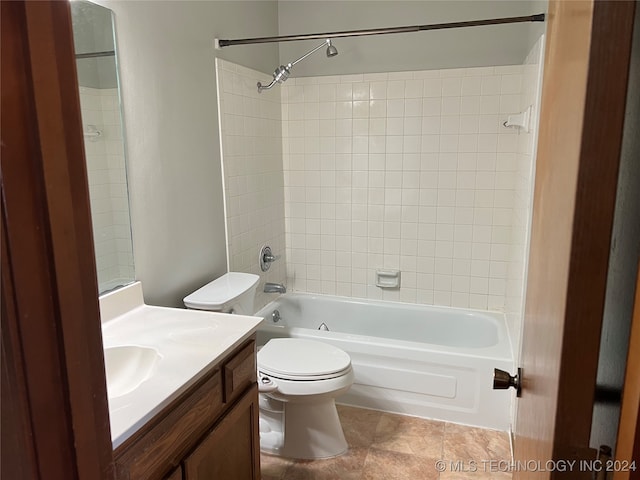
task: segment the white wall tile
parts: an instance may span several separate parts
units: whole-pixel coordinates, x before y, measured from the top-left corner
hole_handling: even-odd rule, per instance
[[[428,78],[423,81],[423,97],[433,97],[440,98],[442,95],[442,82],[440,78]]]
[[[510,176],[496,178],[500,186],[507,186],[508,181],[512,182],[513,201],[512,206],[513,218],[511,226],[494,226],[492,234],[501,245],[509,235],[507,262],[492,262],[492,266],[496,274],[491,278],[502,279],[506,277],[506,285],[504,289],[505,309],[508,327],[512,341],[515,359],[519,353],[521,329],[524,313],[524,295],[526,279],[529,227],[532,208],[533,176],[535,159],[534,154],[534,145],[537,140],[537,126],[535,113],[532,128],[529,132],[512,132],[512,137],[517,139],[514,151],[518,152],[516,156],[499,154],[499,159],[496,163],[496,168],[506,173],[514,173]],[[502,75],[502,92],[509,96],[510,108],[514,107],[513,96],[519,95],[520,101],[517,111],[521,111],[530,106],[534,112],[539,111],[544,48],[544,36],[542,36],[533,47],[522,66],[502,67],[496,68],[496,74]],[[502,207],[507,199],[501,191],[496,193],[496,203]],[[513,142],[506,146],[503,141],[500,145],[502,151],[507,148],[513,150]],[[497,293],[502,293],[502,285],[496,283]]]
[[[221,129],[228,242],[228,261],[230,270],[249,272],[262,275],[256,302],[257,309],[273,298],[262,292],[262,282],[269,281],[279,283],[286,282],[286,253],[292,255],[292,271],[297,274],[306,273],[306,264],[299,265],[307,246],[304,218],[314,210],[306,205],[307,197],[313,202],[321,200],[320,175],[306,179],[307,167],[318,168],[320,151],[335,151],[334,131],[325,122],[321,129],[319,103],[321,87],[315,82],[304,82],[299,85],[292,84],[286,92],[287,101],[282,104],[280,94],[284,89],[270,91],[268,96],[258,96],[255,91],[255,78],[259,73],[249,69],[236,67],[233,92],[223,89],[220,96],[220,109],[231,114],[222,116]],[[282,131],[292,140],[287,147],[288,182],[293,187],[287,191],[289,219],[287,232],[290,248],[285,252],[285,221]],[[260,272],[256,254],[264,243],[283,259],[273,264],[267,273]],[[323,97],[328,102],[335,100],[335,85],[322,87]],[[287,121],[282,121],[282,112],[287,112]],[[325,107],[324,115],[329,116],[330,108]]]
[[[388,82],[387,87],[387,99],[401,99],[405,98],[405,82],[400,80],[394,80]]]
[[[462,79],[454,77],[452,78],[448,78],[442,81],[442,85],[441,90],[443,97],[458,97],[461,95],[462,83]]]
[[[506,114],[520,111],[523,91],[531,88],[523,66],[456,69],[427,72],[402,72],[319,78],[302,83],[282,86],[282,111],[287,115],[286,128],[282,128],[287,250],[292,255],[287,281],[292,290],[322,293],[335,292],[360,298],[378,298],[486,309],[505,309],[512,253],[524,249],[512,246],[512,239],[527,237],[514,227],[521,213],[519,185],[527,185],[529,172],[518,161],[530,161],[529,148],[515,131],[502,128]],[[374,285],[376,268],[388,267],[403,269],[402,288],[394,293],[383,292]]]
[[[501,93],[501,76],[497,75],[491,75],[489,76],[483,76],[481,82],[481,95],[497,95]]]

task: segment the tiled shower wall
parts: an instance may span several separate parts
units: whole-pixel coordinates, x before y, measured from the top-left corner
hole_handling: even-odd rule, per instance
[[[263,289],[264,282],[285,283],[284,192],[282,158],[281,107],[280,91],[276,88],[264,94],[258,94],[256,84],[258,79],[265,79],[265,74],[225,61],[216,59],[218,90],[226,213],[229,270],[259,274],[261,278],[256,299],[256,308],[260,308],[274,298],[274,294],[264,294]],[[262,245],[269,245],[275,255],[281,255],[280,259],[273,263],[266,273],[261,271],[258,263],[259,251]]]
[[[526,58],[523,68],[523,79],[520,110],[524,110],[531,105],[532,111],[529,131],[519,131],[518,138],[516,172],[513,208],[512,227],[509,265],[507,273],[507,283],[505,313],[512,340],[515,358],[519,357],[526,285],[526,275],[532,207],[533,183],[535,168],[535,159],[541,91],[545,36],[543,35],[536,43]]]
[[[80,96],[83,127],[86,133],[89,129],[88,125],[95,126],[102,134],[98,137],[85,136],[85,148],[88,176],[99,289],[102,292],[130,282],[135,276],[132,250],[123,139],[118,92],[117,88],[103,89],[80,87]]]
[[[294,290],[366,298],[493,310],[505,309],[514,219],[514,206],[519,185],[518,130],[502,127],[507,115],[521,110],[525,65],[290,79],[282,88],[282,119],[287,255],[287,284]],[[388,291],[375,286],[377,268],[401,270],[401,288]]]
[[[533,104],[536,117],[541,39],[532,50],[525,65],[517,66],[290,79],[286,84],[258,95],[254,82],[269,76],[225,61],[218,61],[218,75],[230,269],[263,274],[262,281],[285,282],[289,290],[493,310],[506,310],[512,336],[517,343],[519,337],[531,197],[534,130],[527,133],[501,126],[508,116]],[[269,243],[276,254],[284,254],[286,230],[286,279],[284,257],[265,275],[258,270],[257,251],[262,244]],[[385,290],[375,286],[375,270],[380,268],[401,270],[401,289]],[[273,297],[260,291],[257,303],[261,307]]]

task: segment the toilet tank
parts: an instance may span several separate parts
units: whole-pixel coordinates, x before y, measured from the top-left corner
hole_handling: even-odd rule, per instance
[[[232,313],[247,315],[253,315],[254,311],[254,303],[256,290],[260,277],[254,274],[237,272],[229,272],[224,275],[203,286],[183,299],[183,301],[186,307],[192,309]]]

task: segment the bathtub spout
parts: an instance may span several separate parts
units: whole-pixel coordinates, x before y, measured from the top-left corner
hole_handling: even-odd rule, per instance
[[[264,286],[264,292],[267,293],[286,293],[286,288],[283,284],[279,284],[267,282]]]

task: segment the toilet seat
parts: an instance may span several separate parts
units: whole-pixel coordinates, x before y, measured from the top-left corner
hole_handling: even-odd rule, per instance
[[[351,360],[347,353],[331,345],[311,340],[291,338],[271,339],[258,353],[258,369],[261,374],[280,379],[294,381],[316,381],[336,378],[348,374],[351,370]]]
[[[348,367],[340,371],[332,374],[322,375],[294,375],[279,373],[275,373],[265,368],[259,366],[258,369],[261,375],[276,379],[292,381],[317,381],[328,380],[340,377],[345,375],[352,371],[352,367]]]

